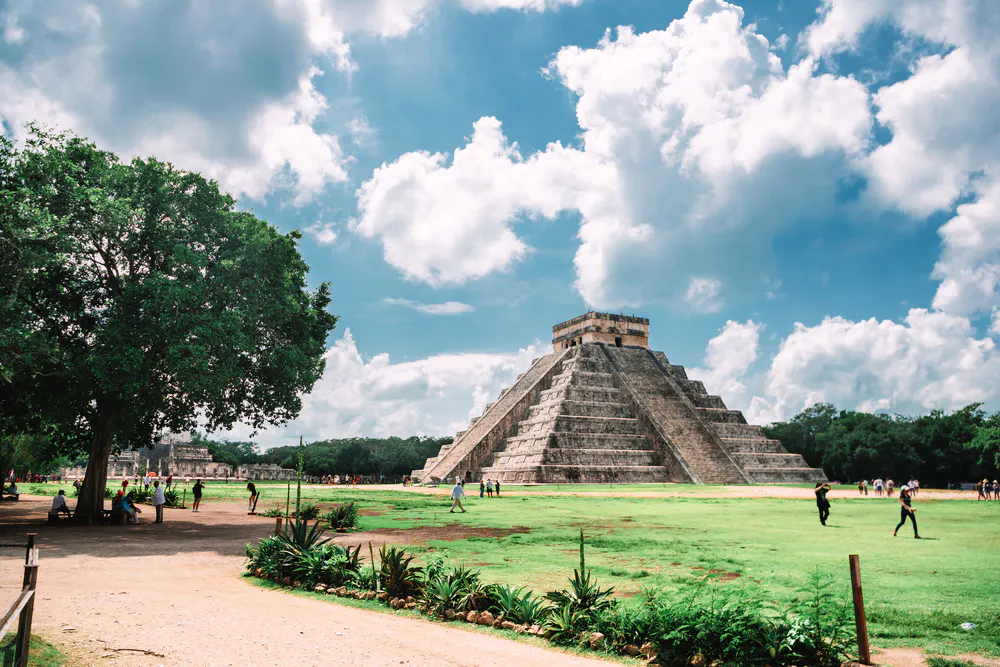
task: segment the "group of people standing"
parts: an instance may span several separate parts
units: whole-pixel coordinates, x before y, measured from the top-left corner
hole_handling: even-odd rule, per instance
[[[465,478],[459,477],[455,479],[455,485],[452,490],[450,496],[453,502],[450,512],[454,512],[457,509],[463,513],[467,512],[463,504],[463,500],[466,496],[464,489],[465,483]],[[480,498],[487,496],[491,498],[495,495],[499,498],[500,492],[500,485],[499,480],[493,480],[481,479],[479,484]]]
[[[915,515],[916,509],[912,507],[912,499],[919,487],[919,483],[915,481],[904,485],[900,489],[899,501],[901,508],[900,520],[893,532],[893,536],[897,535],[899,529],[909,520],[912,524],[915,538],[920,539]],[[817,482],[814,490],[821,524],[825,526],[830,514],[830,502],[827,495],[831,489],[830,484],[825,482]],[[887,496],[892,493],[893,485],[892,480],[888,480],[884,487],[881,480],[876,480],[879,484],[874,485],[876,489],[876,495],[882,495],[883,489]],[[862,491],[863,495],[867,495],[867,491]]]
[[[890,497],[894,494],[895,482],[891,479],[886,479],[878,478],[873,480],[860,480],[857,484],[859,494],[867,496],[869,493],[869,487],[874,490],[875,495],[879,497],[883,496]],[[908,483],[904,485],[909,487],[912,495],[916,495],[919,489],[919,480],[915,479],[911,479]]]
[[[498,498],[500,494],[500,484],[498,480],[485,480],[481,479],[479,485],[480,497],[483,498],[484,494],[491,498],[492,498],[495,492]]]
[[[985,478],[976,484],[976,488],[978,495],[977,500],[1000,500],[1000,484],[995,478],[991,483]]]

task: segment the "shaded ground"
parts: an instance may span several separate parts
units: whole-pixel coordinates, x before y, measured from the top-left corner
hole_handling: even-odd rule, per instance
[[[482,664],[481,656],[502,656],[505,663],[562,667],[608,664],[460,628],[354,608],[258,588],[239,578],[245,544],[269,533],[274,520],[247,516],[241,505],[232,502],[207,505],[202,513],[167,509],[163,525],[148,524],[151,511],[143,512],[147,522],[138,526],[48,527],[41,523],[50,500],[22,496],[22,502],[0,504],[0,531],[5,541],[20,541],[26,531],[37,532],[41,555],[34,630],[68,654],[72,665],[142,664],[147,665],[391,665],[450,666]],[[11,602],[19,588],[23,552],[5,552],[0,560],[0,606]],[[27,523],[28,517],[39,517],[38,523]]]

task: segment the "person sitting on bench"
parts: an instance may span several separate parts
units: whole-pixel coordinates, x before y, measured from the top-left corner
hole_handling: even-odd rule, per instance
[[[51,508],[49,514],[50,518],[56,518],[59,514],[63,514],[70,516],[71,512],[67,505],[66,501],[65,490],[59,490],[58,494],[53,499]]]
[[[140,523],[136,515],[142,511],[135,505],[133,492],[130,492],[122,498],[122,510],[127,514],[127,522],[135,524]]]
[[[15,501],[19,501],[19,492],[15,482],[11,482],[7,492],[9,497]]]

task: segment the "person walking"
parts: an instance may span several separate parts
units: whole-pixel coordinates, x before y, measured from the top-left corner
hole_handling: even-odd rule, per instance
[[[461,501],[465,496],[464,489],[459,479],[456,479],[456,483],[451,493],[451,497],[453,500],[453,504],[450,512],[453,513],[456,507],[461,510],[462,514],[466,512]]]
[[[911,520],[913,527],[915,538],[920,539],[918,532],[915,516],[916,509],[912,508],[912,498],[911,491],[908,485],[903,485],[901,489],[899,500],[901,507],[901,518],[894,531],[892,536],[896,536],[897,532],[905,523],[908,517]]]
[[[166,480],[166,488],[169,489],[172,487],[172,474],[169,474]]]
[[[160,524],[163,523],[163,508],[166,503],[164,489],[160,486],[160,482],[158,480],[154,482],[154,488],[152,501],[155,511],[155,518],[154,523]]]
[[[252,481],[248,481],[247,488],[249,492],[248,509],[248,514],[253,514],[259,497],[256,487]]]
[[[831,489],[830,484],[823,482],[817,482],[814,490],[821,523],[824,527],[829,516],[830,501],[827,498],[827,494]]]
[[[202,497],[202,492],[204,485],[199,478],[197,479],[192,489],[194,498],[192,512],[200,512],[200,505]]]

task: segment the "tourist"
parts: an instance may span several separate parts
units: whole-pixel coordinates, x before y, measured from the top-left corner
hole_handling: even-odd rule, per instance
[[[450,512],[453,513],[456,507],[461,510],[462,514],[466,512],[461,501],[465,496],[464,489],[460,478],[456,478],[456,483],[451,493],[451,497],[453,500],[453,504]]]
[[[252,481],[248,481],[247,489],[249,492],[248,513],[253,514],[255,511],[256,506],[259,495],[256,489],[256,487]]]
[[[994,500],[1000,500],[1000,483],[995,479],[992,483],[992,487]]]
[[[8,490],[8,495],[15,501],[19,501],[19,491],[15,482],[10,483]]]
[[[895,483],[891,478],[886,481],[886,497],[892,497],[894,490]]]
[[[500,495],[500,484],[499,480],[495,480],[494,482],[495,492],[497,497],[501,496]]]
[[[200,479],[197,479],[192,489],[193,495],[193,512],[199,512],[202,495],[202,490],[204,486]]]
[[[882,495],[883,487],[883,480],[880,478],[876,478],[874,482],[875,493],[876,497],[880,497]]]
[[[899,528],[903,526],[908,518],[911,520],[914,532],[914,537],[918,539],[920,538],[917,527],[915,516],[916,509],[912,508],[911,501],[912,503],[911,491],[908,485],[901,486],[901,492],[899,498],[899,502],[901,506],[901,518],[894,531],[892,536],[896,536]]]
[[[485,480],[481,478],[479,488],[480,495],[480,499],[484,497],[486,487]]]
[[[144,490],[148,493],[151,482],[151,477],[152,476],[148,475],[144,478],[143,482]]]
[[[166,488],[168,489],[172,487],[172,474],[168,475],[168,476],[166,480]]]
[[[77,495],[79,494],[79,492],[81,485],[81,481],[79,477],[78,476],[75,480],[73,485]]]
[[[829,516],[830,501],[827,498],[827,494],[831,489],[830,484],[823,482],[817,482],[814,490],[821,523],[824,527]]]
[[[864,495],[864,482],[860,480],[857,484],[859,495]]]
[[[487,496],[492,499],[494,489],[492,480],[487,480],[486,484],[486,488]]]
[[[122,486],[122,493],[126,495],[129,484],[129,483],[128,479],[124,476],[123,475]]]
[[[153,483],[154,488],[152,502],[155,509],[156,517],[154,523],[160,524],[163,523],[163,508],[166,502],[164,490],[160,485],[159,479]]]
[[[911,485],[912,492],[914,496],[916,495],[919,490],[919,488],[920,484],[918,479],[914,479]]]
[[[142,512],[135,504],[133,495],[131,492],[130,494],[123,496],[121,504],[122,511],[126,512],[127,518],[127,522],[138,525],[139,522],[137,514]]]
[[[60,514],[64,514],[68,516],[71,514],[66,502],[65,491],[61,489],[53,499],[50,511],[50,516],[57,516]]]

